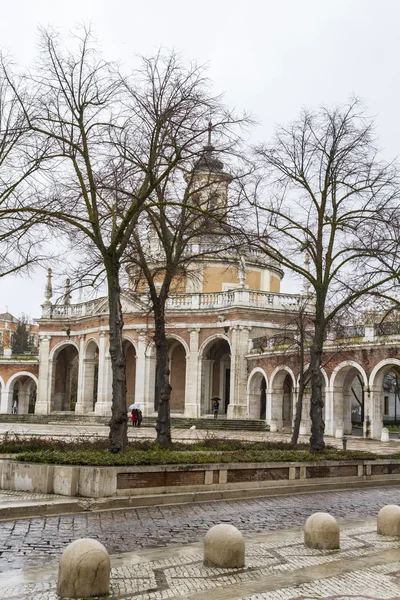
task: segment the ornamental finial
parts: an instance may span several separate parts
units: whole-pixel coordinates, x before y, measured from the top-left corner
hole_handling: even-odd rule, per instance
[[[53,294],[52,287],[52,270],[50,267],[47,272],[47,280],[45,290],[45,300],[46,300],[45,304],[51,304],[50,300]]]

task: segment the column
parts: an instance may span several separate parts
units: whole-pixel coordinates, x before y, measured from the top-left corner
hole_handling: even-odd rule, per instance
[[[250,329],[252,328],[240,325],[232,327],[231,350],[231,368],[230,391],[230,403],[228,407],[228,418],[233,418],[240,419],[247,418],[247,362],[245,358],[248,350],[248,344]]]
[[[303,393],[302,414],[299,433],[301,435],[307,435],[311,433],[310,404],[311,406],[311,390],[306,388]]]
[[[370,424],[369,428],[370,432],[370,437],[373,438],[380,439],[383,426],[382,403],[382,387],[370,387],[366,394],[367,405],[365,410],[366,418],[369,416]],[[366,429],[364,425],[364,433]]]
[[[106,333],[103,331],[99,331],[99,355],[98,390],[97,401],[95,407],[95,415],[111,415],[112,393],[112,377],[111,358],[107,349],[106,348]]]
[[[189,355],[187,356],[186,369],[185,394],[185,407],[184,416],[188,418],[198,418],[201,413],[201,396],[199,393],[199,383],[201,379],[201,361],[198,354],[199,348],[199,338],[200,328],[189,329],[190,338],[189,345]]]
[[[79,339],[79,358],[78,375],[77,398],[77,402],[75,408],[75,414],[82,414],[85,412],[83,404],[84,384],[84,358],[85,336],[80,334]]]
[[[136,359],[135,403],[139,403],[143,414],[149,414],[149,408],[145,402],[145,392],[146,370],[146,330],[138,330],[138,339]],[[150,412],[154,412],[153,406]]]
[[[13,396],[12,392],[7,391],[5,386],[1,391],[0,398],[0,413],[3,414],[8,414],[12,413],[12,396]]]
[[[331,436],[335,436],[335,430],[334,407],[333,399],[334,397],[334,391],[331,389],[326,389],[325,394],[325,434]]]
[[[49,414],[51,411],[52,376],[52,361],[50,361],[50,346],[51,336],[40,336],[39,349],[39,375],[37,395],[37,399],[35,409],[35,414]]]
[[[143,415],[151,415],[155,413],[155,409],[154,405],[155,399],[155,385],[156,367],[156,363],[155,348],[152,347],[147,349],[145,353],[145,368],[144,391],[144,401],[143,399],[144,408]]]

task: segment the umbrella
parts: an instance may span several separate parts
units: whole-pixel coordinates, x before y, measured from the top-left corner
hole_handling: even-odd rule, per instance
[[[128,407],[129,412],[130,411],[134,409],[140,409],[140,404],[136,403],[132,404]]]

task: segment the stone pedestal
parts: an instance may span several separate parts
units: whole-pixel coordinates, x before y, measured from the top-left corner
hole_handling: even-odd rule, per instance
[[[206,535],[204,539],[204,566],[226,568],[239,568],[245,566],[245,542],[243,536],[238,529],[231,525],[227,524],[220,524],[211,528]]]
[[[87,598],[95,596],[105,595],[109,593],[110,569],[110,561],[108,553],[104,546],[96,540],[90,539],[80,539],[71,543],[64,551],[61,557],[59,565],[57,591],[58,595],[63,599],[78,598]]]
[[[377,533],[381,535],[390,536],[400,536],[400,507],[396,505],[387,505],[382,508],[378,514],[377,521]]]
[[[315,549],[327,550],[340,548],[340,531],[338,523],[330,514],[319,512],[313,514],[307,519],[304,530],[304,542],[307,547]]]

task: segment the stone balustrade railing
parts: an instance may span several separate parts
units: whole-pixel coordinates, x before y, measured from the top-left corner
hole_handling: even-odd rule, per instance
[[[304,303],[304,296],[292,294],[288,294],[254,291],[242,287],[223,292],[205,293],[171,294],[167,301],[167,311],[183,311],[226,308],[233,307],[257,308],[281,311],[294,310]],[[108,306],[105,297],[87,302],[67,305],[43,305],[42,318],[50,318],[59,320],[78,318],[100,314],[107,314]],[[127,291],[127,297],[132,303],[132,308],[130,312],[142,312],[150,309],[149,296],[143,294],[135,294]],[[310,312],[312,312],[312,302],[310,302]]]

